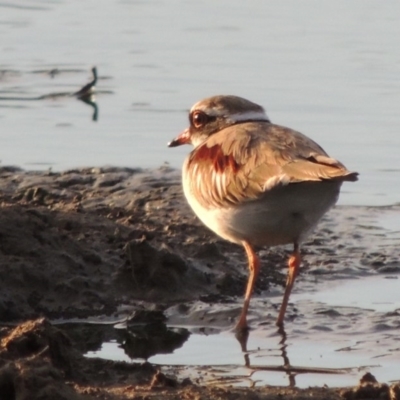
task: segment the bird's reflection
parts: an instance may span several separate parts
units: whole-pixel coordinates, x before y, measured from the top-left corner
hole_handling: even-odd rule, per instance
[[[244,358],[245,366],[253,370],[251,375],[255,372],[261,370],[280,371],[284,371],[288,377],[289,387],[295,387],[296,383],[295,379],[296,375],[296,372],[294,368],[292,368],[287,351],[287,335],[283,324],[278,328],[277,332],[280,336],[279,348],[283,362],[283,366],[259,366],[251,365],[250,361],[250,357],[249,353],[247,349],[247,345],[250,334],[249,329],[243,329],[235,333],[235,336],[239,343],[242,351],[244,354]]]
[[[340,374],[349,373],[353,368],[325,368],[321,367],[295,366],[291,365],[287,349],[288,348],[287,339],[287,335],[283,324],[278,328],[277,333],[280,337],[279,345],[280,357],[282,357],[283,363],[282,365],[257,365],[251,363],[250,358],[252,351],[248,351],[247,345],[250,334],[249,330],[247,329],[236,332],[235,336],[239,343],[244,356],[244,363],[246,367],[250,369],[250,373],[249,378],[251,378],[254,373],[260,371],[284,372],[288,378],[288,383],[289,387],[296,387],[296,376],[299,374],[311,373],[322,374]],[[255,381],[251,384],[255,385]]]
[[[95,99],[95,96],[93,95],[89,95],[91,96],[83,97],[78,97],[78,101],[79,100],[91,106],[93,109],[92,120],[97,122],[98,118],[99,109]]]
[[[289,381],[289,386],[293,388],[296,384],[295,378],[296,374],[292,369],[291,366],[287,351],[287,346],[286,339],[287,341],[287,336],[283,323],[278,329],[278,333],[281,337],[281,339],[279,343],[280,347],[281,355],[283,359],[284,364],[283,365],[286,371]]]

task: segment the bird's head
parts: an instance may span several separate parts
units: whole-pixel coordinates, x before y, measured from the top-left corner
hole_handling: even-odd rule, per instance
[[[219,131],[232,125],[245,122],[256,121],[270,122],[266,114],[264,109],[259,105],[237,96],[227,95],[219,95],[204,99],[194,104],[189,113],[189,126],[167,145],[171,148],[185,144],[192,144],[195,148],[205,141],[209,137]]]

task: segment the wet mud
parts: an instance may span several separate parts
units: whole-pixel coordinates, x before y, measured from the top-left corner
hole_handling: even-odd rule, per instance
[[[0,399],[143,399],[182,398],[215,399],[226,398],[279,399],[399,398],[398,383],[393,381],[380,383],[368,378],[356,383],[367,371],[352,372],[354,388],[330,388],[318,383],[307,389],[297,388],[295,376],[314,372],[310,366],[292,367],[284,352],[282,366],[274,365],[274,371],[281,369],[289,377],[287,385],[259,385],[254,381],[245,387],[231,379],[211,379],[210,369],[190,367],[182,375],[181,368],[151,361],[155,355],[169,354],[181,348],[197,334],[229,335],[240,310],[247,274],[245,257],[241,248],[220,239],[200,224],[183,200],[179,171],[164,166],[156,170],[147,170],[109,167],[71,170],[60,173],[24,171],[14,167],[1,167],[0,172],[0,323]],[[378,276],[397,279],[400,272],[400,253],[397,246],[399,233],[392,221],[400,215],[400,207],[338,207],[327,215],[302,249],[303,262],[294,295],[323,293],[338,283]],[[324,336],[333,341],[338,333],[353,337],[353,349],[365,342],[367,346],[378,337],[382,338],[382,351],[400,359],[396,332],[400,326],[399,310],[377,313],[352,305],[337,307],[321,302],[294,297],[288,308],[285,330],[279,334],[293,340]],[[249,313],[250,340],[261,333],[268,338],[279,335],[274,325],[286,277],[286,261],[291,248],[260,249],[262,267]],[[131,361],[112,361],[95,356],[104,343],[116,343]],[[326,359],[318,373],[347,373]],[[244,356],[243,367],[250,371],[252,361]],[[207,346],[200,351],[207,354]]]

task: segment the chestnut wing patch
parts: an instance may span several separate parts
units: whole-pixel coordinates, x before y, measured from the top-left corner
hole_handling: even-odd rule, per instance
[[[194,151],[189,160],[189,165],[193,163],[197,163],[210,166],[214,171],[218,173],[224,173],[228,168],[231,172],[236,173],[241,169],[239,164],[232,154],[225,154],[219,144],[215,144],[213,147],[209,147],[205,144]]]
[[[249,183],[245,176],[245,167],[234,153],[226,150],[224,146],[218,143],[205,143],[194,150],[189,157],[186,164],[185,179],[191,193],[204,208],[224,207],[239,203],[246,198],[245,190]]]

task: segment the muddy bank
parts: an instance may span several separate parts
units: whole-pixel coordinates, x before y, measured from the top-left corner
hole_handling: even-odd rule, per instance
[[[0,171],[0,262],[2,266],[0,280],[0,320],[5,321],[17,321],[42,315],[51,318],[70,318],[118,314],[118,307],[122,305],[138,306],[138,301],[154,303],[160,307],[189,300],[219,301],[235,296],[242,296],[247,277],[246,262],[241,248],[218,238],[201,224],[189,209],[182,195],[179,172],[165,167],[155,171],[109,168],[73,170],[62,173],[30,172],[4,166]],[[326,275],[325,279],[379,272],[400,272],[399,253],[394,244],[383,246],[379,237],[383,235],[370,221],[380,208],[338,207],[327,215],[310,241],[303,246],[304,259],[299,284],[305,286],[317,276]],[[286,257],[290,249],[280,248],[260,251],[263,266],[257,289],[259,293],[273,285],[279,287],[284,285],[286,274]]]
[[[323,388],[303,391],[295,388],[268,388],[246,389],[196,385],[189,381],[165,376],[163,370],[145,362],[152,352],[168,352],[184,343],[185,332],[167,329],[167,325],[225,329],[231,328],[238,313],[247,277],[246,263],[242,249],[217,238],[197,221],[183,199],[178,172],[166,166],[154,171],[108,167],[67,171],[62,173],[24,171],[11,167],[0,168],[0,320],[2,324],[0,391],[5,399],[54,398],[54,393],[63,393],[56,398],[102,398],[106,399],[143,398],[269,398],[339,398],[342,391]],[[296,291],[320,291],[320,283],[377,274],[399,274],[400,266],[396,237],[390,237],[376,222],[383,210],[390,212],[389,219],[399,214],[399,207],[378,208],[338,207],[324,218],[317,231],[303,247],[304,260]],[[146,325],[155,328],[141,336],[136,332],[127,351],[131,358],[143,358],[142,363],[126,363],[83,358],[82,354],[99,347],[105,339],[115,339],[114,324],[126,323],[126,316],[136,326]],[[286,275],[286,260],[290,247],[260,251],[263,266],[255,294],[281,294]],[[303,331],[329,325],[324,318],[337,317],[337,310],[328,309],[306,312],[292,303],[288,310],[288,322],[301,321]],[[273,326],[280,301],[269,301],[265,304],[252,303],[250,318],[252,326]],[[59,324],[66,322],[88,321],[109,324],[97,334],[85,335],[85,327],[74,332]],[[399,326],[398,314],[384,317],[387,328],[392,330]],[[40,317],[47,319],[20,325],[23,321]],[[157,332],[163,337],[144,346]],[[344,326],[340,319],[349,317],[341,314],[334,324]],[[382,328],[382,320],[377,321],[371,329]],[[139,354],[133,352],[143,348],[153,350]]]
[[[182,206],[178,177],[170,178],[171,173],[160,171],[159,176],[144,175],[134,170],[84,170],[58,174],[33,173],[3,169],[1,175],[1,208],[0,223],[1,247],[0,261],[2,265],[0,318],[4,321],[11,321],[43,315],[54,318],[88,317],[94,315],[110,315],[116,312],[120,304],[137,304],[137,300],[154,301],[160,304],[172,301],[195,298],[200,294],[206,294],[207,278],[201,267],[191,269],[186,258],[193,248],[189,242],[199,239],[203,242],[209,241],[209,234],[199,226],[192,226],[192,218],[188,212],[184,219],[179,211]]]

